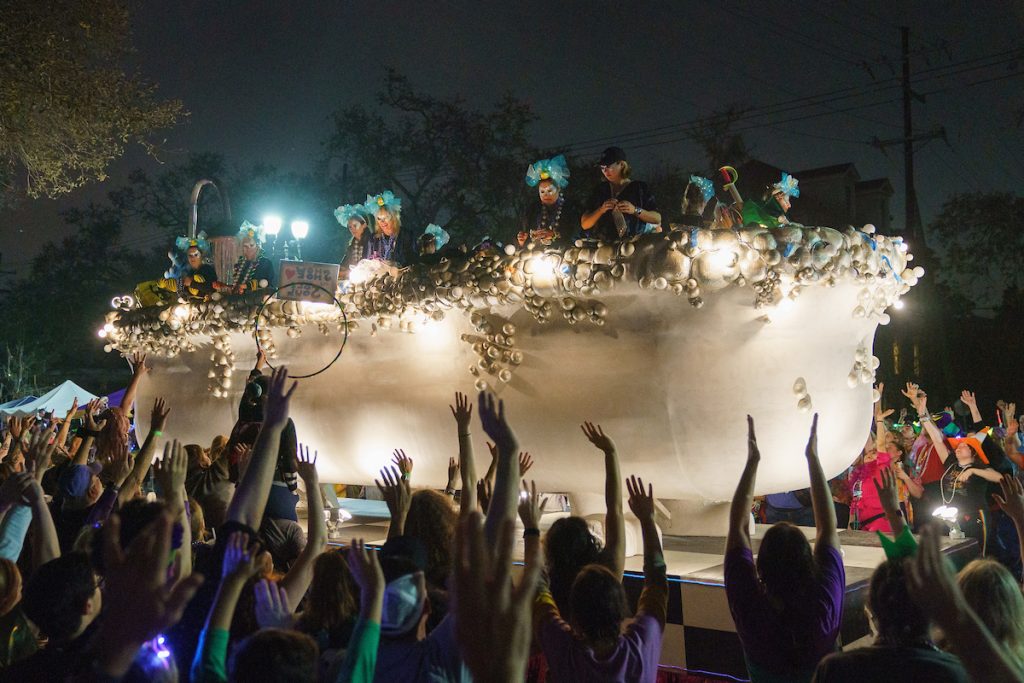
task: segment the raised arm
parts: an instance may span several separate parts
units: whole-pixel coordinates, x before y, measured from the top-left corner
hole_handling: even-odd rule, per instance
[[[524,550],[526,561],[537,561],[540,556],[540,530],[539,526],[542,512],[547,502],[547,497],[541,499],[537,492],[535,482],[531,481],[529,487],[524,479],[518,507],[518,513],[524,527],[523,537],[524,541]],[[527,567],[525,571],[529,572],[531,568]]]
[[[884,383],[880,383],[877,387],[880,397],[878,401],[874,403],[873,408],[876,449],[883,453],[887,447],[887,432],[888,428],[885,420],[894,412],[894,409],[882,410],[882,397],[884,390]]]
[[[133,369],[133,376],[121,400],[120,406],[126,415],[130,414],[131,408],[134,403],[138,387],[142,379],[148,372],[148,368],[145,363],[146,359],[146,354],[135,353],[129,361]]]
[[[961,400],[970,410],[973,423],[978,423],[983,420],[982,416],[978,408],[975,394],[966,389],[961,392]]]
[[[927,525],[922,532],[918,551],[915,558],[908,566],[908,587],[915,602],[942,630],[954,653],[958,655],[972,680],[989,683],[1020,682],[1020,672],[1006,649],[992,635],[968,604],[956,581],[953,571],[939,549],[938,532],[934,525]]]
[[[478,405],[478,412],[484,430],[496,445],[498,455],[493,495],[488,508],[485,529],[489,543],[497,543],[499,529],[508,521],[514,522],[518,497],[518,462],[516,456],[518,449],[518,441],[506,418],[503,401],[496,401],[494,395],[480,391]]]
[[[55,444],[62,447],[66,445],[70,430],[71,425],[74,415],[78,409],[78,401],[77,397],[73,401],[73,403],[60,426],[60,429],[55,440]]]
[[[151,414],[150,429],[132,467],[131,471],[120,485],[117,502],[119,507],[134,497],[148,473],[153,461],[158,439],[162,436],[170,410],[163,398],[156,398]]]
[[[1020,546],[1019,551],[1020,558],[1024,559],[1024,487],[1018,479],[1010,475],[1004,475],[1000,483],[1002,495],[997,494],[993,496],[1000,508],[1011,520],[1016,528]]]
[[[348,553],[348,563],[352,576],[360,588],[360,609],[359,618],[352,632],[342,665],[335,679],[336,683],[371,683],[374,677],[379,642],[385,584],[383,573],[375,551],[367,549],[362,539],[354,539]]]
[[[880,479],[874,479],[871,484],[875,487],[886,518],[890,524],[892,533],[895,538],[901,534],[906,524],[898,502],[896,476],[893,468],[885,468],[880,471]]]
[[[605,497],[606,507],[605,530],[605,546],[603,552],[616,576],[621,580],[624,571],[625,557],[625,528],[622,497],[623,498],[619,464],[615,444],[603,431],[601,426],[586,421],[581,427],[584,434],[590,442],[604,454],[605,474]]]
[[[380,471],[382,480],[375,481],[389,510],[391,518],[387,538],[391,539],[403,535],[405,522],[411,502],[411,491],[409,480],[402,477],[396,467],[384,468]]]
[[[259,544],[247,547],[247,534],[234,531],[227,539],[222,566],[222,578],[202,632],[191,668],[191,680],[195,683],[221,683],[227,680],[227,654],[230,628],[237,603],[247,581],[259,571]]]
[[[748,453],[746,463],[732,500],[730,511],[728,536],[725,549],[727,553],[731,550],[737,548],[751,549],[751,544],[749,532],[749,520],[753,503],[753,492],[760,455],[757,443],[753,418],[747,415],[748,429]]]
[[[477,500],[476,495],[476,473],[470,426],[472,419],[472,405],[468,396],[456,391],[455,398],[455,405],[450,407],[457,426],[459,450],[459,459],[458,463],[461,479],[460,516],[463,516],[476,509]]]
[[[267,391],[264,420],[255,444],[249,464],[239,482],[228,508],[227,519],[258,529],[261,523],[272,483],[274,470],[280,447],[281,435],[288,420],[290,400],[297,386],[296,382],[288,383],[287,367],[281,365],[271,375]]]
[[[165,445],[163,457],[155,466],[154,474],[158,488],[168,510],[182,529],[181,549],[179,553],[180,561],[178,581],[187,577],[192,573],[191,534],[191,524],[186,510],[187,496],[185,485],[188,466],[187,453],[181,444],[176,440]]]
[[[290,604],[298,606],[312,581],[314,561],[322,551],[327,541],[327,534],[322,493],[320,489],[316,464],[318,454],[315,450],[311,459],[308,448],[300,444],[298,451],[298,473],[305,485],[308,511],[307,518],[307,543],[281,582],[281,586],[287,591]]]
[[[908,382],[905,390],[901,393],[909,399],[917,412],[920,423],[933,444],[941,462],[945,463],[949,455],[949,450],[945,443],[942,433],[933,422],[927,407],[927,394],[916,384]]]
[[[810,482],[810,486],[816,529],[816,541],[815,548],[816,552],[821,551],[827,546],[839,549],[840,543],[836,525],[836,516],[835,509],[827,479],[824,474],[817,453],[817,440],[818,414],[816,413],[813,419],[809,438],[805,453],[807,460]]]
[[[34,430],[27,450],[25,454],[25,466],[27,471],[32,471],[37,481],[41,482],[45,473],[50,467],[53,454],[60,440],[53,438],[54,426],[44,430]]]
[[[627,481],[630,508],[640,521],[644,546],[644,562],[645,586],[638,602],[638,611],[655,617],[663,630],[667,619],[668,587],[665,562],[661,542],[654,519],[655,507],[652,485],[648,485],[646,491],[642,480],[632,476]]]
[[[106,420],[98,420],[95,415],[99,410],[100,405],[98,399],[88,403],[85,410],[84,421],[84,428],[82,434],[82,440],[76,452],[72,461],[72,465],[83,465],[87,464],[89,454],[96,437],[106,424]]]

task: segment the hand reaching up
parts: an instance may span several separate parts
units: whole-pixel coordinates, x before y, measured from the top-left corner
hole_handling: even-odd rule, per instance
[[[152,466],[155,479],[165,502],[172,506],[183,504],[184,496],[184,486],[188,468],[188,456],[184,448],[176,439],[171,442],[165,444],[163,458],[154,462]]]
[[[393,452],[393,457],[392,461],[397,467],[402,476],[403,479],[410,479],[414,464],[412,459],[405,454],[404,450],[400,449],[395,449]]]
[[[809,460],[818,458],[817,445],[818,445],[817,436],[819,414],[815,412],[812,421],[809,438],[805,451],[805,456]]]
[[[503,401],[495,399],[493,394],[486,392],[480,392],[478,399],[478,412],[484,431],[496,445],[500,452],[513,453],[518,451],[518,441],[507,420]]]
[[[1000,483],[1001,495],[997,494],[993,496],[1000,508],[1019,528],[1024,528],[1024,487],[1018,479],[1011,475],[1003,475]]]
[[[472,416],[472,405],[468,396],[460,392],[455,392],[455,406],[449,405],[450,409],[457,424],[458,432],[463,434],[468,432]]]
[[[376,551],[366,548],[364,539],[353,539],[347,555],[348,565],[353,578],[364,596],[374,596],[383,594],[386,584]]]
[[[888,467],[880,470],[880,479],[874,479],[873,483],[884,511],[898,511],[899,507],[897,486],[894,468]]]
[[[961,392],[960,400],[969,408],[973,409],[977,409],[977,401],[974,393],[966,389]]]
[[[907,382],[905,390],[902,393],[911,403],[919,415],[927,414],[927,395],[918,385],[912,382]]]
[[[411,491],[409,481],[401,477],[397,468],[393,467],[385,467],[380,472],[382,480],[374,480],[387,505],[393,520],[402,520],[403,524],[411,502]]]
[[[222,567],[222,577],[226,580],[233,579],[243,583],[259,572],[260,564],[260,546],[259,542],[248,545],[249,536],[241,532],[234,532],[229,535],[225,549]]]
[[[760,458],[760,453],[756,438],[754,419],[749,415],[747,415],[748,431],[748,462],[759,462]]]
[[[460,466],[458,460],[450,456],[447,470],[448,478],[447,490],[453,490],[457,488],[459,482]]]
[[[307,495],[318,488],[318,473],[316,468],[316,464],[318,457],[318,452],[314,450],[312,458],[310,456],[308,446],[304,446],[299,444],[297,456],[298,460],[297,465],[297,470],[298,474],[306,485]]]
[[[493,485],[490,479],[482,479],[477,481],[477,498],[480,508],[484,514],[487,514],[493,494]]]
[[[540,564],[535,556],[526,558],[526,567],[518,586],[514,588],[510,576],[514,526],[513,520],[506,520],[498,529],[497,542],[493,548],[485,536],[482,516],[475,510],[460,521],[456,534],[454,556],[455,560],[453,602],[452,609],[455,615],[456,638],[462,658],[476,681],[524,681],[531,638],[531,607],[535,593]]]
[[[159,397],[155,399],[151,414],[150,431],[162,432],[165,428],[170,409],[163,398]]]
[[[168,581],[167,559],[170,555],[173,520],[170,514],[163,514],[136,535],[126,550],[120,544],[120,518],[114,513],[103,528],[103,547],[105,568],[104,619],[100,631],[107,631],[105,640],[135,644],[135,651],[143,643],[166,631],[180,620],[186,606],[203,581],[202,574],[194,573],[179,581]]]
[[[531,481],[529,487],[524,479],[522,483],[523,489],[520,494],[520,498],[518,506],[518,513],[523,524],[526,529],[538,529],[542,512],[548,501],[548,497],[540,498],[537,492],[535,482]]]
[[[274,370],[270,376],[265,402],[264,417],[264,426],[273,425],[277,426],[285,424],[289,416],[289,406],[291,398],[297,387],[297,382],[294,381],[288,386],[288,372],[286,366],[280,366]]]
[[[87,404],[85,412],[85,425],[87,430],[97,432],[103,429],[106,426],[107,420],[97,420],[96,416],[101,410],[101,403],[99,399],[95,399]]]
[[[587,439],[597,448],[605,453],[615,452],[616,448],[614,443],[611,438],[604,434],[602,427],[586,421],[581,428]]]
[[[520,452],[518,459],[519,465],[519,477],[521,478],[533,467],[533,460],[529,452],[524,453]]]
[[[49,469],[53,454],[58,446],[54,438],[55,425],[51,425],[47,430],[33,429],[31,438],[25,454],[26,468],[34,472],[40,480],[44,473]]]
[[[653,493],[653,486],[649,484],[645,492],[643,480],[631,475],[626,481],[627,489],[629,497],[628,503],[630,508],[640,521],[654,520],[655,508]]]
[[[130,365],[134,374],[141,375],[145,375],[150,369],[146,366],[147,354],[140,353],[134,353],[127,359]]]
[[[292,624],[292,610],[289,604],[288,594],[286,589],[280,586],[278,582],[262,579],[255,584],[254,589],[256,606],[255,611],[256,619],[260,628],[276,628],[289,629]]]

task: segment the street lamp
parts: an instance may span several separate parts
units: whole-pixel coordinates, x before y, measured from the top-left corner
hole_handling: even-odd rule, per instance
[[[272,256],[276,258],[276,247],[277,237],[282,226],[282,220],[279,216],[273,215],[268,215],[263,217],[263,225],[265,234],[274,238],[272,250]]]
[[[291,222],[291,230],[292,234],[295,239],[296,251],[297,260],[301,260],[301,241],[308,235],[309,227],[308,222],[299,220],[296,220]]]

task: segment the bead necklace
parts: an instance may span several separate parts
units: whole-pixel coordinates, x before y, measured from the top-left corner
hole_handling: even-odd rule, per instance
[[[256,258],[250,261],[241,256],[236,262],[233,269],[233,274],[232,287],[237,288],[241,285],[250,281],[255,273],[262,255],[262,248],[257,253]]]
[[[559,196],[556,202],[556,207],[553,220],[549,221],[548,205],[542,203],[542,212],[538,219],[537,231],[548,229],[557,235],[558,233],[558,227],[564,204],[564,197]]]

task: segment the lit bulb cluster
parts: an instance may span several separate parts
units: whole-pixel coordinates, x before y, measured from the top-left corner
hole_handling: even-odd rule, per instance
[[[606,324],[609,308],[597,296],[622,282],[634,282],[642,289],[671,291],[699,309],[708,294],[729,287],[751,287],[754,307],[767,310],[761,319],[769,323],[773,311],[794,305],[804,287],[854,283],[862,286],[852,316],[888,323],[887,309],[918,282],[924,270],[907,266],[913,258],[900,238],[874,236],[874,226],[846,230],[792,225],[770,230],[758,227],[735,230],[686,229],[645,235],[617,243],[579,242],[566,250],[506,248],[505,252],[488,251],[399,270],[377,261],[357,265],[359,277],[341,283],[337,296],[346,316],[334,305],[271,300],[263,307],[257,332],[256,317],[262,302],[260,293],[223,297],[216,301],[127,310],[119,297],[120,310],[110,312],[100,333],[108,351],[143,352],[166,356],[196,350],[194,341],[204,336],[213,339],[211,392],[227,396],[234,366],[228,332],[256,332],[261,346],[272,360],[275,356],[273,329],[284,328],[289,338],[300,335],[304,326],[315,325],[325,336],[347,324],[350,334],[365,320],[371,334],[390,329],[411,333],[426,322],[443,320],[449,310],[458,310],[469,316],[476,333],[461,336],[479,358],[469,371],[486,386],[485,374],[507,383],[523,360],[523,352],[515,347],[515,325],[493,312],[496,307],[517,306],[543,324],[560,318],[570,325],[586,322],[599,326]],[[872,381],[876,365],[867,349],[860,349],[850,376],[855,384]]]

